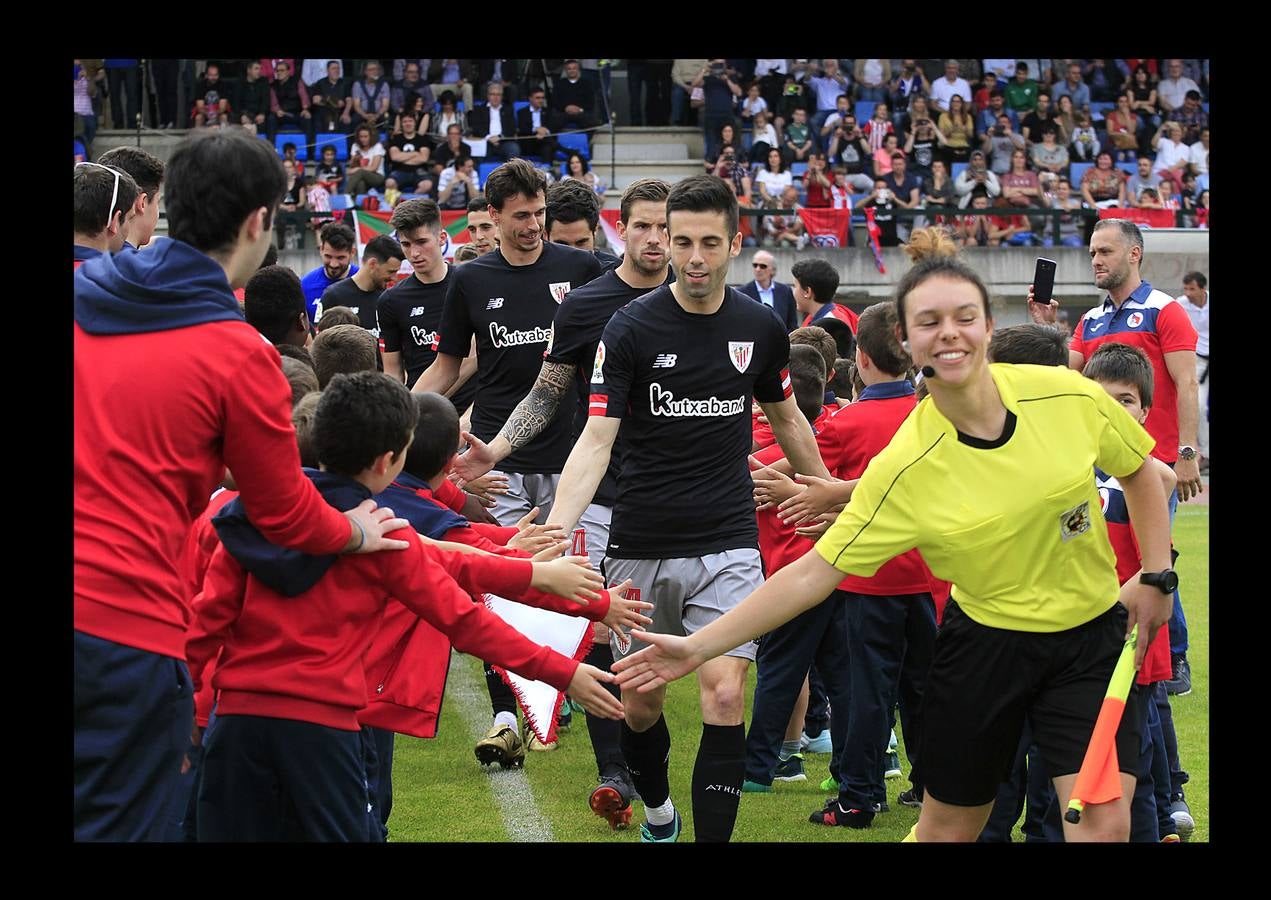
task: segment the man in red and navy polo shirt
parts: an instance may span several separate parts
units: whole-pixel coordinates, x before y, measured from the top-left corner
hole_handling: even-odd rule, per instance
[[[1102,344],[1110,341],[1129,344],[1142,350],[1152,363],[1157,396],[1144,426],[1157,443],[1152,454],[1175,469],[1179,482],[1170,499],[1171,527],[1178,500],[1185,501],[1197,496],[1202,488],[1196,451],[1198,416],[1198,389],[1195,353],[1198,335],[1185,310],[1169,295],[1154,289],[1139,275],[1143,254],[1143,237],[1134,222],[1118,219],[1102,219],[1096,224],[1089,246],[1096,286],[1108,292],[1102,303],[1086,312],[1076,325],[1069,347],[1069,365],[1079,371]],[[1174,615],[1169,624],[1174,678],[1170,680],[1172,694],[1190,691],[1190,674],[1186,658],[1187,630],[1182,607],[1175,591]],[[1054,321],[1057,303],[1043,308],[1030,302],[1036,321]]]

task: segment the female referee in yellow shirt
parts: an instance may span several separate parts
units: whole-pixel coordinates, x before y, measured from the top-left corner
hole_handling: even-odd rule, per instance
[[[1170,613],[1168,513],[1157,475],[1145,463],[1154,441],[1100,386],[1060,367],[989,365],[985,354],[993,331],[987,291],[977,274],[953,258],[937,257],[918,263],[897,286],[899,333],[917,366],[924,369],[930,393],[864,474],[844,511],[811,551],[775,576],[728,614],[689,637],[640,633],[652,646],[614,665],[622,684],[648,690],[683,676],[708,659],[771,630],[826,598],[846,573],[869,577],[887,559],[916,546],[936,576],[955,584],[937,642],[924,703],[927,726],[922,741],[927,796],[910,841],[975,841],[991,811],[996,789],[1012,759],[1027,714],[1065,808],[1122,642],[1137,621],[1141,634],[1154,635]],[[1095,464],[1121,481],[1141,548],[1146,582],[1132,579],[1120,592],[1093,475]],[[1117,739],[1122,785],[1122,800],[1087,808],[1080,825],[1065,824],[1066,840],[1127,840],[1139,742],[1128,708]],[[1141,640],[1136,664],[1147,649]]]

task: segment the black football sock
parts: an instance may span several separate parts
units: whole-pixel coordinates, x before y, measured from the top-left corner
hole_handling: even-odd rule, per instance
[[[596,761],[599,776],[603,777],[617,767],[626,767],[620,744],[622,724],[618,721],[595,716],[589,710],[586,714],[586,723]],[[586,663],[608,672],[613,663],[612,651],[607,643],[595,643],[585,660]],[[620,697],[620,690],[614,685],[606,683],[603,687],[616,697]]]
[[[670,749],[670,737],[664,716],[660,717],[647,731],[634,732],[624,720],[621,727],[621,748],[631,774],[633,782],[646,807],[657,807],[663,805],[669,797],[668,765]]]
[[[515,697],[511,689],[499,674],[487,663],[483,663],[485,667],[485,674],[488,692],[491,699],[493,714],[497,716],[500,712],[511,712],[514,717],[517,707]]]
[[[726,726],[703,724],[703,733],[692,776],[692,808],[696,842],[728,842],[734,828],[745,770],[745,725]]]

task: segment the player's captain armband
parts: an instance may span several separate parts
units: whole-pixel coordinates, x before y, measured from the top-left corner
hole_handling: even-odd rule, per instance
[[[591,381],[593,383],[603,383],[604,380],[603,369],[606,353],[605,343],[601,340],[598,344],[596,353]]]

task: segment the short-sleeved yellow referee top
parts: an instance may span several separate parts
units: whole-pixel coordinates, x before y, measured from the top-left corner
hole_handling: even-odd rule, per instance
[[[1093,473],[1094,465],[1116,478],[1135,473],[1152,450],[1154,439],[1098,384],[1062,367],[994,364],[989,368],[1009,415],[1002,439],[991,443],[961,435],[928,398],[918,405],[886,448],[871,461],[845,510],[816,544],[817,553],[844,573],[867,576],[898,554],[917,546],[935,576],[953,583],[953,598],[970,618],[983,625],[1019,631],[1054,632],[1078,626],[1107,611],[1117,601],[1119,586]]]

